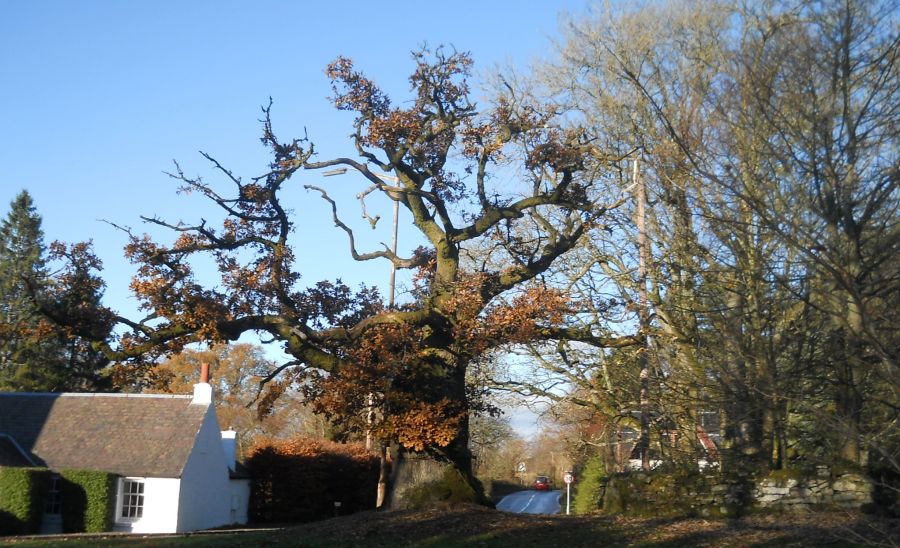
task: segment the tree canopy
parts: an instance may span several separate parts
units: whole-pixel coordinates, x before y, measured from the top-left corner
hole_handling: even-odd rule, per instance
[[[472,62],[468,54],[442,49],[415,52],[410,82],[413,99],[400,108],[348,59],[339,58],[327,67],[336,108],[353,113],[352,157],[318,159],[312,142],[305,137],[281,142],[274,133],[268,105],[264,110],[262,142],[273,156],[264,174],[245,180],[229,171],[224,162],[204,154],[227,188],[187,176],[177,164],[173,175],[183,190],[205,196],[221,209],[223,220],[188,222],[145,217],[145,221],[177,233],[174,243],[162,244],[145,235],[132,234],[126,253],[139,270],[131,285],[147,316],[144,320],[116,319],[127,328],[115,342],[99,344],[111,359],[152,367],[153,359],[196,342],[232,341],[250,330],[278,342],[292,359],[269,372],[261,405],[263,412],[292,387],[302,389],[314,406],[336,422],[372,430],[382,439],[450,463],[480,493],[472,477],[468,435],[469,413],[492,411],[479,388],[467,383],[490,351],[514,343],[572,337],[598,346],[631,343],[582,327],[567,328],[565,322],[575,303],[541,277],[555,261],[572,250],[585,235],[601,226],[604,214],[617,204],[603,202],[604,173],[577,128],[568,127],[555,106],[533,102],[510,92],[498,96],[489,107],[479,109],[471,99],[468,81]],[[294,210],[282,200],[283,191],[306,172],[345,166],[366,180],[361,199],[378,192],[407,210],[428,245],[405,257],[389,249],[358,251],[353,229],[340,218],[338,205],[324,187],[303,185],[333,212],[334,225],[347,235],[351,257],[359,261],[385,259],[397,268],[415,270],[415,301],[390,308],[372,287],[354,291],[339,281],[324,281],[305,287],[300,282],[303,251],[292,244]],[[195,275],[194,259],[203,255],[214,261],[220,277],[213,285]],[[511,188],[491,187],[493,172],[511,173],[520,181]]]
[[[625,306],[595,306],[598,317],[620,310],[626,322],[635,321],[640,305],[639,221],[647,224],[649,346],[601,353],[572,346],[533,349],[539,370],[528,379],[506,384],[521,392],[556,398],[569,417],[571,404],[594,413],[598,428],[584,432],[584,442],[604,450],[621,441],[624,428],[636,428],[640,358],[649,355],[654,443],[667,461],[694,463],[707,456],[700,438],[709,435],[720,439],[725,468],[786,467],[802,463],[839,461],[898,469],[900,441],[896,436],[900,387],[897,365],[898,226],[897,141],[898,44],[895,2],[767,2],[752,5],[726,1],[621,7],[570,24],[558,63],[545,68],[544,80],[532,84],[582,117],[589,140],[638,159],[640,177],[630,183],[647,190],[643,214],[636,199],[617,211],[615,237],[589,240],[577,256],[583,269],[571,269],[571,286],[601,304],[625,302]],[[556,389],[561,380],[573,388],[566,393]]]
[[[254,405],[258,396],[259,381],[276,368],[276,363],[267,358],[261,346],[245,343],[218,343],[203,349],[187,348],[159,363],[152,369],[152,378],[142,380],[151,386],[148,391],[180,394],[191,393],[203,363],[209,366],[209,381],[215,391],[214,402],[220,426],[235,430],[243,447],[250,447],[258,437],[270,438],[304,436],[328,437],[335,434],[323,418],[316,417],[300,397],[281,397],[268,417],[260,418]]]

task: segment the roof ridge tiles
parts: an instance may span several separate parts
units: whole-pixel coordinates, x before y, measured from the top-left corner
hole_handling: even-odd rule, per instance
[[[66,392],[62,393],[40,392],[0,392],[0,397],[60,397],[64,396],[69,397],[101,397],[124,398],[150,398],[173,399],[192,399],[193,396],[189,394],[154,394],[132,393],[86,393]]]

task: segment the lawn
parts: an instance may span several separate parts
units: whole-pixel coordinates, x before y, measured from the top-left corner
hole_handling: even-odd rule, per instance
[[[460,505],[418,512],[369,512],[291,527],[251,531],[223,531],[172,536],[60,536],[42,539],[4,539],[0,544],[19,547],[38,546],[94,547],[136,546],[243,547],[265,546],[330,547],[509,547],[546,546],[564,548],[587,546],[705,547],[788,546],[855,546],[870,545],[895,546],[900,536],[900,520],[875,519],[857,514],[836,512],[775,516],[755,516],[737,520],[684,519],[678,520],[631,519],[596,516],[582,517],[516,515],[469,505]]]

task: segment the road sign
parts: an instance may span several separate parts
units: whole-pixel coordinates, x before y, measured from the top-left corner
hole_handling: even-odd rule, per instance
[[[575,479],[573,474],[570,472],[566,472],[563,477],[564,481],[566,485],[566,515],[570,515],[571,488],[571,485]]]

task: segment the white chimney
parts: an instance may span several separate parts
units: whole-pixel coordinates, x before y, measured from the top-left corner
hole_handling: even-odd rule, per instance
[[[230,429],[225,431],[221,431],[221,439],[222,447],[228,467],[233,471],[236,467],[236,431]]]
[[[207,405],[212,404],[213,392],[212,386],[209,383],[209,365],[206,363],[202,363],[201,366],[200,382],[194,385],[193,399],[190,404]]]

